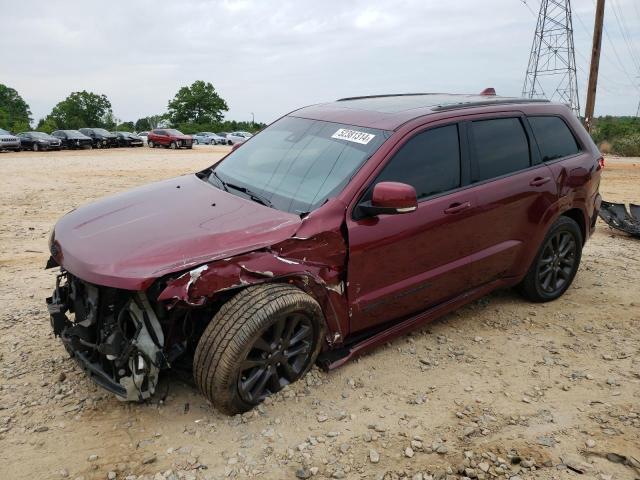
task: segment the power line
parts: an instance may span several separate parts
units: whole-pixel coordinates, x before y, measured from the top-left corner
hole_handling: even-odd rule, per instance
[[[637,71],[640,71],[640,60],[637,55],[630,39],[629,33],[623,16],[621,11],[618,5],[612,0],[610,2],[610,3],[618,28],[620,31],[625,44],[627,48],[631,59],[634,66]]]

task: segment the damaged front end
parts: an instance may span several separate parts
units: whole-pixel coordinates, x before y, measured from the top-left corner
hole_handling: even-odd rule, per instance
[[[66,348],[95,383],[115,394],[120,400],[139,401],[149,398],[155,391],[160,371],[167,363],[163,350],[164,336],[159,320],[145,293],[93,285],[63,271],[57,276],[55,292],[47,300],[52,327],[55,335],[61,338]]]

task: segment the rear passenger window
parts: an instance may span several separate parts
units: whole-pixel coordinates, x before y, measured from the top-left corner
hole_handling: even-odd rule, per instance
[[[530,164],[530,157],[528,140],[520,119],[516,118],[501,118],[488,120],[474,121],[471,125],[475,150],[475,171],[472,172],[474,181],[481,181],[497,177],[528,168]]]
[[[405,183],[413,186],[419,199],[460,187],[460,151],[458,129],[457,125],[450,125],[429,130],[419,134],[407,141],[385,167],[375,182],[392,181]]]
[[[564,121],[560,117],[544,116],[528,117],[542,156],[542,161],[548,161],[572,155],[579,153],[580,150],[574,136]]]

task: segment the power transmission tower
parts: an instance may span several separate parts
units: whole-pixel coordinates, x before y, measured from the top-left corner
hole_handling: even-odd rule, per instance
[[[522,93],[524,98],[546,98],[566,103],[579,117],[580,113],[580,107],[577,84],[575,54],[570,0],[542,0],[541,4]]]

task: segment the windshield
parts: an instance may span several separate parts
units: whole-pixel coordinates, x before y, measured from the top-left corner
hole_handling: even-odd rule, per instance
[[[93,131],[101,135],[105,135],[106,136],[111,135],[111,133],[104,129],[100,128],[94,128]]]
[[[0,129],[0,135],[9,135],[11,134],[7,131],[3,129]]]
[[[79,131],[77,130],[64,130],[64,131],[67,135],[80,136],[84,137],[85,135]]]
[[[174,129],[168,129],[166,131],[168,136],[169,135],[176,136],[180,135],[184,135],[183,133],[178,130]]]
[[[330,197],[340,192],[359,168],[382,144],[390,134],[385,131],[322,121],[291,117],[284,117],[267,128],[254,138],[227,156],[224,161],[217,165],[208,180],[213,184],[220,187],[220,180],[228,184],[229,193],[237,193],[236,186],[244,189],[248,196],[255,195],[267,200],[273,207],[283,211],[300,214],[309,212],[320,206]]]
[[[40,138],[47,139],[51,137],[48,134],[40,132],[29,132],[30,135],[37,138]]]

